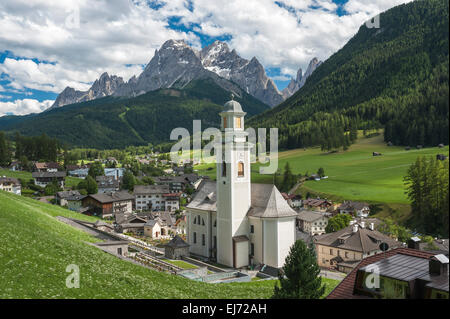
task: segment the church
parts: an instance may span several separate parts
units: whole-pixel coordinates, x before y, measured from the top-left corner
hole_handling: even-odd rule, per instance
[[[276,268],[282,267],[296,236],[295,225],[297,214],[288,204],[279,191],[274,185],[251,183],[250,154],[251,145],[248,141],[248,134],[244,130],[244,118],[246,114],[238,101],[230,100],[224,106],[224,110],[219,114],[221,118],[221,130],[224,136],[223,149],[230,148],[224,155],[222,160],[217,162],[217,176],[216,181],[204,181],[199,187],[197,192],[187,207],[187,239],[190,246],[190,254],[205,257],[218,263],[229,267],[240,268],[252,265],[265,265]],[[224,134],[227,130],[233,134]]]

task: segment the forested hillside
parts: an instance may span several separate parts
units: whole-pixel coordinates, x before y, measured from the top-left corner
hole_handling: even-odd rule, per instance
[[[173,128],[182,127],[192,131],[192,120],[201,119],[204,128],[212,126],[218,127],[220,120],[218,114],[222,109],[224,103],[230,99],[230,93],[220,87],[209,79],[193,81],[182,89],[162,89],[150,92],[131,99],[111,97],[65,106],[35,115],[15,118],[11,117],[0,118],[0,131],[5,129],[12,137],[16,131],[23,135],[34,136],[45,134],[71,146],[90,147],[101,149],[124,148],[130,145],[145,145],[149,143],[156,144],[168,141]],[[243,98],[234,98],[245,106],[245,111],[251,116],[262,112],[270,107],[244,92]]]
[[[448,41],[449,33],[448,0],[419,0],[390,9],[380,15],[380,28],[368,28],[363,24],[356,35],[340,50],[323,63],[310,77],[303,88],[279,106],[253,118],[249,124],[258,127],[278,127],[281,133],[280,147],[288,149],[321,144],[323,148],[329,149],[348,145],[351,140],[349,132],[359,129],[385,128],[385,141],[400,145],[435,145],[439,143],[448,144],[449,137],[448,128],[449,66]]]

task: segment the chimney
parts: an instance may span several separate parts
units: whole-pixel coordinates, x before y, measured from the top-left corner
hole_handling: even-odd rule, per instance
[[[419,250],[420,248],[419,243],[420,245],[420,241],[421,241],[419,237],[416,236],[411,238],[410,239],[408,242],[408,248],[415,249]]]
[[[362,221],[360,223],[361,228],[365,228],[365,223],[366,222]]]
[[[373,222],[372,221],[369,225],[370,230],[373,230],[371,231],[375,230],[375,227]]]
[[[441,254],[433,256],[429,260],[429,271],[430,275],[447,275],[448,273],[448,268],[449,260],[445,255]]]
[[[354,224],[352,229],[353,233],[356,233],[358,230],[358,224]]]

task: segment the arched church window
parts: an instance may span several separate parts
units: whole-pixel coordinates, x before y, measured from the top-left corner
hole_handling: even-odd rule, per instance
[[[238,177],[244,177],[244,164],[243,162],[239,162],[238,165]]]
[[[226,128],[227,128],[227,117],[223,117],[223,127]]]
[[[241,117],[237,117],[236,120],[236,128],[242,128],[242,126]]]

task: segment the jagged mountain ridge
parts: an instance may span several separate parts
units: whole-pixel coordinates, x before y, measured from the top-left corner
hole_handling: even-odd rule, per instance
[[[66,87],[58,96],[51,108],[48,109],[48,110],[66,105],[76,103],[88,101],[99,98],[111,95],[115,92],[118,87],[124,84],[123,78],[114,75],[110,76],[107,72],[105,72],[96,80],[88,91],[79,91],[74,89],[70,87]]]
[[[300,68],[297,73],[296,79],[291,79],[291,80],[287,87],[282,91],[283,98],[286,99],[293,95],[295,93],[302,87],[303,87],[306,82],[307,79],[317,68],[319,66],[324,62],[320,61],[316,58],[316,57],[311,60],[305,73],[305,74],[302,73],[302,69]]]
[[[54,104],[50,109],[80,102],[88,101],[109,95],[127,97],[134,97],[155,90],[163,88],[182,88],[193,80],[201,80],[210,78],[221,87],[242,97],[242,90],[255,97],[266,104],[272,107],[284,101],[286,94],[279,91],[272,79],[267,76],[261,63],[254,57],[250,61],[240,57],[234,49],[230,50],[227,44],[218,40],[199,51],[195,50],[182,40],[167,40],[156,53],[139,76],[134,76],[126,82],[120,77],[104,73],[92,86],[88,91],[78,91],[69,87],[59,94]],[[291,88],[288,93],[291,95],[296,91]],[[294,89],[299,88],[298,84]]]

